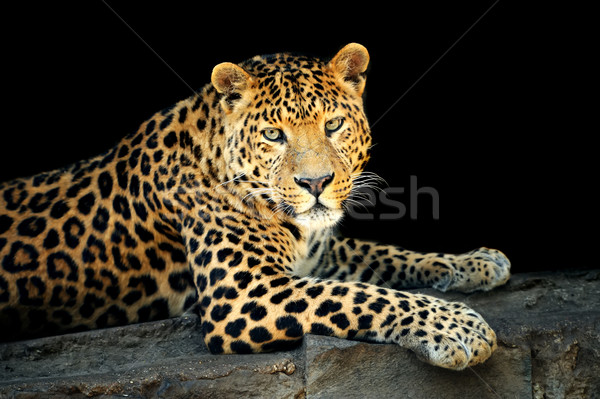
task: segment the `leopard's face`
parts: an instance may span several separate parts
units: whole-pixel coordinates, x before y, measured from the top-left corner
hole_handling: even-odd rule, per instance
[[[224,107],[227,142],[224,154],[232,177],[238,177],[245,202],[255,201],[267,204],[271,212],[290,215],[303,225],[311,229],[319,229],[332,226],[342,218],[345,201],[350,197],[354,179],[360,175],[366,163],[371,140],[361,98],[365,78],[354,76],[352,83],[348,77],[348,70],[336,65],[335,58],[329,63],[303,57],[293,57],[285,54],[272,57],[257,57],[244,63],[239,67],[227,64],[228,68],[240,68],[228,74],[229,84],[242,86],[225,90],[220,104]],[[356,67],[363,72],[367,64]],[[361,86],[357,88],[357,79],[361,79]]]

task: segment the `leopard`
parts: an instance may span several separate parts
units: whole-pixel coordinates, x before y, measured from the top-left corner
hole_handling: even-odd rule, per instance
[[[167,319],[195,311],[206,348],[213,354],[245,354],[284,350],[298,345],[307,334],[398,345],[415,353],[418,358],[435,366],[458,370],[484,362],[498,347],[496,335],[480,314],[460,302],[451,302],[408,289],[430,286],[440,291],[454,290],[462,292],[487,291],[509,281],[511,264],[503,252],[485,247],[461,254],[419,252],[339,234],[339,225],[365,172],[373,141],[363,102],[370,55],[363,45],[351,42],[329,58],[285,52],[254,57],[239,63],[223,62],[213,68],[209,82],[190,97],[158,112],[102,154],[56,170],[0,184],[0,338],[3,342]]]

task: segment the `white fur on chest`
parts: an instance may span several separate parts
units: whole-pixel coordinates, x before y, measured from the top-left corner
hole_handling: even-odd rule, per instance
[[[315,231],[308,233],[308,239],[298,243],[296,259],[292,264],[292,273],[300,277],[307,277],[311,276],[312,272],[322,266],[318,263],[322,260],[322,255],[328,246],[328,241],[332,234],[332,229],[325,229],[323,230]]]

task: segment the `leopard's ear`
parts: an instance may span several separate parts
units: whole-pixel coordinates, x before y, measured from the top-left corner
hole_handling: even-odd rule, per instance
[[[350,43],[343,47],[331,60],[329,65],[338,76],[345,82],[350,84],[360,97],[363,93],[366,81],[365,73],[369,63],[369,53],[365,47],[357,43]]]
[[[226,62],[216,65],[213,69],[211,77],[211,81],[216,90],[223,95],[221,103],[226,112],[231,112],[237,101],[242,97],[242,93],[249,87],[252,82],[252,76],[241,67],[232,63]]]

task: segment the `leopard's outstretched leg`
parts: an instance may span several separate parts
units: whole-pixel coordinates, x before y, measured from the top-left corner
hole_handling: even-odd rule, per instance
[[[442,291],[453,290],[468,292],[479,290],[486,291],[506,283],[510,276],[510,261],[502,252],[487,248],[481,248],[459,255],[436,253],[424,253],[407,250],[391,245],[385,245],[349,238],[333,237],[328,241],[321,254],[320,261],[312,271],[316,276],[344,281],[360,281],[396,289],[414,287],[432,287]]]
[[[493,331],[477,312],[460,303],[452,303],[426,295],[408,293],[361,282],[342,282],[311,277],[297,277],[292,271],[288,259],[294,260],[294,249],[286,244],[302,233],[283,225],[262,220],[260,226],[271,229],[278,241],[272,252],[264,249],[273,243],[268,236],[260,237],[251,232],[262,230],[254,219],[238,214],[233,218],[228,218],[232,211],[219,215],[223,226],[210,231],[201,228],[203,220],[188,221],[183,233],[194,282],[199,294],[198,302],[205,342],[212,353],[253,353],[280,349],[296,343],[307,333],[383,343],[394,343],[412,350],[422,359],[432,364],[446,368],[459,369],[485,361],[496,348],[496,338]],[[248,227],[232,229],[238,223]]]
[[[396,343],[415,352],[420,359],[437,366],[459,370],[485,361],[496,348],[496,336],[480,315],[461,303],[450,303],[430,296],[411,294],[356,282],[336,282],[307,278],[293,278],[268,266],[257,266],[249,273],[240,276],[232,270],[203,294],[201,301],[202,327],[209,350],[214,353],[249,353],[269,351],[288,347],[299,340],[307,333],[384,343]]]

